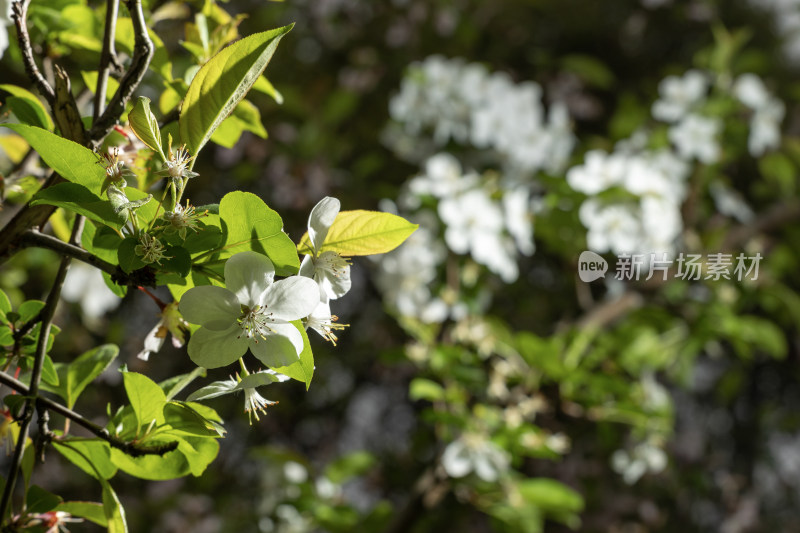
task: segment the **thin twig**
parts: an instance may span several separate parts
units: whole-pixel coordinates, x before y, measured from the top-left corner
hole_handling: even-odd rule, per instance
[[[130,13],[134,32],[134,53],[129,68],[122,77],[118,88],[105,110],[94,123],[89,136],[90,140],[96,143],[101,141],[111,130],[124,111],[127,103],[143,78],[149,66],[154,50],[154,45],[149,37],[142,10],[141,0],[124,0]]]
[[[103,45],[98,72],[98,77],[96,89],[94,97],[93,118],[93,123],[97,122],[104,108],[107,89],[107,84],[112,62],[116,54],[114,44],[116,25],[118,14],[119,0],[108,0],[107,5]]]
[[[30,381],[29,392],[30,396],[26,403],[20,426],[17,443],[11,462],[11,466],[0,502],[0,517],[4,516],[9,504],[20,468],[34,410],[35,399],[38,395],[43,365],[55,310],[61,295],[61,291],[72,257],[64,256],[43,309],[41,323]],[[79,215],[75,221],[69,243],[79,246],[85,218]]]
[[[17,31],[17,37],[19,46],[22,56],[23,63],[27,74],[33,83],[51,106],[55,103],[55,93],[52,87],[40,72],[35,62],[32,49],[26,21],[27,14],[27,10],[30,0],[19,0],[12,3],[12,15]]]
[[[78,413],[61,404],[43,396],[38,396],[35,400],[45,409],[52,411],[76,423],[98,437],[108,442],[113,447],[119,449],[129,455],[136,457],[146,455],[162,455],[177,448],[177,441],[151,446],[131,441],[126,441],[112,435],[104,428],[90,421]],[[30,397],[30,390],[25,384],[4,372],[0,372],[0,382],[24,396]]]
[[[135,271],[130,274],[125,273],[121,268],[98,257],[82,248],[60,240],[55,237],[42,233],[37,230],[27,230],[22,234],[19,245],[21,248],[34,247],[49,249],[63,256],[71,257],[109,274],[115,283],[126,286],[155,286],[155,277],[151,269],[146,268]]]

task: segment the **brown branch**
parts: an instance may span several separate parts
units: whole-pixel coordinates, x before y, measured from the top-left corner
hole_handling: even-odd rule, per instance
[[[107,84],[111,66],[115,61],[116,54],[114,46],[115,33],[116,29],[116,22],[118,15],[119,0],[107,0],[107,7],[103,45],[98,72],[98,78],[94,96],[93,119],[93,123],[97,122],[104,108],[107,90]]]
[[[19,248],[34,247],[49,249],[61,255],[76,259],[109,274],[115,283],[125,286],[155,286],[155,276],[149,266],[127,274],[118,266],[108,262],[92,254],[81,247],[62,241],[55,237],[40,232],[36,230],[27,230],[21,235]]]
[[[17,38],[20,50],[22,54],[22,58],[26,73],[35,86],[52,107],[55,100],[55,92],[51,86],[40,72],[35,62],[32,49],[26,21],[27,14],[27,10],[30,0],[17,0],[12,3],[12,15],[17,31]]]
[[[134,52],[130,66],[120,81],[120,85],[109,103],[106,109],[94,123],[89,136],[91,141],[96,143],[101,141],[112,129],[124,111],[127,103],[143,78],[149,66],[154,50],[154,45],[149,37],[142,10],[141,0],[124,0],[131,16],[134,33]]]
[[[0,517],[5,516],[20,469],[34,411],[35,399],[38,395],[43,365],[55,310],[61,294],[61,290],[72,258],[65,256],[62,260],[51,289],[42,311],[41,323],[34,359],[29,388],[29,397],[26,402],[25,407],[9,472],[0,502]],[[71,244],[79,244],[85,218],[78,216],[75,222],[70,239]]]
[[[43,408],[59,414],[81,426],[96,436],[108,442],[111,446],[124,452],[129,455],[136,457],[147,455],[162,455],[177,448],[177,441],[150,446],[136,442],[123,440],[110,434],[108,430],[88,420],[78,413],[61,404],[43,396],[34,398]],[[29,388],[22,382],[3,372],[0,372],[0,382],[24,396],[30,397]]]

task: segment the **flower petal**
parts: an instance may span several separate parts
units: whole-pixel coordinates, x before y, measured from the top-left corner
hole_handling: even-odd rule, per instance
[[[315,267],[312,255],[306,255],[301,263],[298,275],[310,278],[314,277]]]
[[[256,358],[269,367],[276,367],[287,366],[297,361],[303,349],[303,337],[293,324],[287,323],[276,323],[269,326],[276,333],[257,340],[251,339],[249,345],[251,351]]]
[[[310,213],[308,224],[309,237],[316,254],[322,247],[329,230],[340,210],[340,201],[332,197],[325,197],[317,203]]]
[[[320,300],[320,291],[316,282],[308,278],[299,276],[293,276],[274,283],[265,291],[259,303],[271,314],[274,319],[289,321],[307,317],[315,308]]]
[[[224,288],[216,286],[205,285],[189,289],[181,298],[179,309],[184,318],[191,323],[202,325],[209,329],[218,330],[224,330],[234,323],[241,313],[241,306],[235,294]]]
[[[163,325],[163,321],[159,321],[153,329],[149,332],[144,341],[143,349],[137,354],[137,358],[147,361],[150,354],[158,352],[162,347],[166,337],[166,329]]]
[[[235,294],[240,303],[251,307],[257,303],[259,297],[269,285],[273,282],[275,271],[274,267],[270,259],[263,255],[252,251],[245,251],[234,255],[225,263],[224,272],[226,287]]]
[[[318,269],[317,274],[317,280],[319,284],[321,292],[325,295],[325,300],[339,298],[348,292],[351,288],[350,269],[349,264],[337,275],[327,270]]]
[[[192,334],[188,344],[188,353],[193,362],[199,366],[206,368],[216,368],[229,365],[246,353],[249,341],[241,335],[242,331],[238,325],[232,325],[226,330],[212,330],[202,327]]]

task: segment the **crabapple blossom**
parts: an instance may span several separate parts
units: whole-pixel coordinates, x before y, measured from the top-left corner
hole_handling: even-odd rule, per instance
[[[297,361],[304,344],[302,335],[291,321],[307,317],[319,303],[319,288],[312,280],[300,275],[274,282],[275,269],[268,257],[249,251],[236,254],[227,261],[224,268],[225,288],[211,285],[194,287],[186,292],[180,300],[179,309],[187,321],[202,326],[191,336],[188,346],[189,357],[198,365],[207,368],[226,366],[244,355],[248,349],[266,366],[285,366]]]
[[[301,264],[299,274],[318,282],[321,302],[339,298],[350,290],[351,285],[349,261],[334,251],[328,251],[320,252],[330,229],[340,209],[340,203],[338,199],[330,197],[325,197],[312,209],[308,221],[308,234],[312,249],[312,254],[306,255]]]

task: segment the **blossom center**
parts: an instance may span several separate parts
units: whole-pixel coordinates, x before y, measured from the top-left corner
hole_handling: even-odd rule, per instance
[[[267,312],[267,306],[256,305],[252,307],[241,304],[242,315],[238,319],[242,333],[236,338],[241,338],[242,335],[249,339],[254,339],[257,344],[259,337],[265,339],[267,335],[277,333],[274,329],[269,326],[276,321],[272,318],[273,312]]]
[[[316,261],[315,265],[318,269],[327,271],[331,273],[336,277],[339,277],[346,274],[350,264],[348,260],[335,252],[323,253]]]

